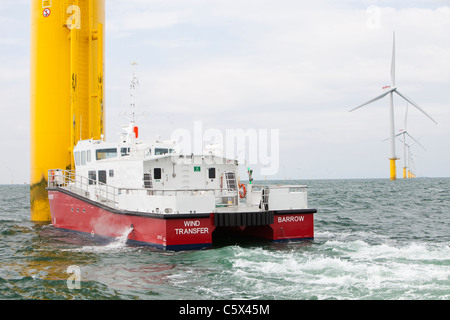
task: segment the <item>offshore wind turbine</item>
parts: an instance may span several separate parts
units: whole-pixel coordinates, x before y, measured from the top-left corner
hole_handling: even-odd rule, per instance
[[[402,98],[411,104],[425,115],[432,121],[437,124],[437,123],[433,118],[414,102],[403,94],[399,92],[396,86],[395,79],[395,31],[393,34],[393,45],[391,65],[391,86],[386,87],[382,88],[387,90],[383,92],[383,93],[359,106],[350,110],[350,112],[354,111],[367,105],[371,103],[381,99],[388,95],[389,95],[390,104],[389,111],[390,145],[390,180],[396,180],[396,165],[395,161],[399,159],[396,157],[395,148],[395,136],[394,113],[394,106],[393,101],[394,93],[398,94]]]
[[[411,151],[411,147],[417,142],[415,140],[413,143],[409,145],[407,144],[406,146],[408,150],[407,152],[408,154],[408,175],[407,173],[408,178],[416,178],[416,176],[413,171],[415,171],[413,168],[414,159],[413,161],[413,155]],[[423,146],[419,144],[423,149]],[[424,149],[425,151],[425,148]]]
[[[407,172],[407,168],[412,169],[409,167],[409,163],[407,166],[407,158],[409,161],[410,155],[410,149],[414,144],[418,144],[420,146],[426,151],[425,147],[418,142],[411,134],[409,134],[407,130],[402,129],[400,133],[397,134],[396,137],[403,136],[402,139],[403,144],[404,148],[404,160],[403,173],[403,177],[404,179],[408,178]],[[413,140],[413,144],[407,144],[406,141],[406,136]]]
[[[415,176],[412,172],[411,163],[411,148],[414,144],[418,144],[422,149],[426,150],[424,146],[408,132],[407,127],[407,123],[408,109],[409,105],[407,102],[406,108],[404,124],[404,129],[400,129],[398,134],[396,136],[403,144],[403,164],[404,162],[403,169],[403,178],[406,179],[411,178],[415,178]],[[412,143],[408,142],[407,144],[407,136],[413,141]],[[390,140],[388,139],[382,140],[384,141]],[[402,139],[399,139],[401,135]]]
[[[411,171],[410,164],[410,151],[409,151],[411,146],[417,143],[420,146],[426,151],[425,147],[408,132],[407,127],[407,122],[408,110],[409,104],[407,103],[405,115],[405,119],[404,128],[399,131],[401,132],[397,134],[396,137],[402,136],[403,148],[404,158],[403,174],[403,178],[406,179],[410,177],[410,176],[407,172],[408,167]],[[409,145],[406,141],[407,141],[407,135],[412,141],[413,139],[413,143]]]
[[[405,179],[410,178],[409,172],[411,171],[407,169],[410,168],[410,158],[411,156],[410,149],[413,145],[417,143],[419,145],[426,151],[425,147],[418,142],[406,129],[400,129],[399,133],[395,135],[403,144],[403,160],[404,158],[403,164],[404,162],[403,169],[403,178]],[[412,144],[406,143],[407,139],[406,135],[407,136],[414,142]],[[385,141],[389,140],[389,138],[382,140]],[[402,136],[402,139],[400,139],[400,136]]]
[[[408,178],[416,178],[416,176],[413,171],[412,168],[413,161],[412,159],[411,146],[408,146],[408,164],[409,168],[408,171]]]

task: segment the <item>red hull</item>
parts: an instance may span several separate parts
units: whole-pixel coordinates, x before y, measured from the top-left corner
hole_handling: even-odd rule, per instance
[[[134,230],[129,235],[128,239],[139,244],[147,244],[164,249],[174,250],[199,249],[211,246],[213,233],[216,228],[222,228],[215,221],[214,213],[208,214],[151,214],[135,212],[129,212],[114,210],[100,204],[82,198],[62,189],[49,189],[49,199],[53,225],[58,228],[88,233],[94,236],[118,237],[132,225]],[[275,241],[285,241],[307,239],[312,239],[314,236],[313,215],[317,210],[311,209],[309,210],[300,210],[285,212],[272,212],[273,216],[270,225],[264,222],[248,223],[239,228],[252,235]]]

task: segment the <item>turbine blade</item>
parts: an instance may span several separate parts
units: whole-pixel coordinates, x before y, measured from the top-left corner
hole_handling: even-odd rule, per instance
[[[407,120],[408,110],[409,104],[407,101],[405,116],[404,125],[405,123],[404,127],[405,125],[405,131],[407,128]]]
[[[420,107],[414,102],[409,98],[402,94],[397,90],[395,90],[396,93],[411,104],[415,107],[425,115],[436,124],[438,123],[427,113]]]
[[[401,132],[397,134],[396,133],[395,137],[398,137],[404,134],[406,132]],[[384,142],[390,140],[390,138],[386,138],[381,141]]]
[[[392,86],[395,87],[395,32],[394,30],[393,37],[393,49],[392,53],[391,68],[391,76]]]
[[[408,133],[406,134],[416,143],[420,146],[426,151],[426,148],[421,144],[420,144],[418,140],[417,140],[412,136]]]
[[[363,104],[357,107],[350,110],[349,112],[355,111],[356,110],[371,103],[376,101],[384,97],[388,94],[394,90],[392,89],[388,91],[383,93],[380,95]]]

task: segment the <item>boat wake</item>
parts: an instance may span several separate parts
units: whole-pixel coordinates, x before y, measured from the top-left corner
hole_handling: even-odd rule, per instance
[[[102,245],[94,246],[83,246],[82,248],[72,249],[62,250],[65,251],[90,253],[88,252],[95,253],[121,251],[125,249],[127,249],[127,241],[130,234],[133,230],[133,228],[131,227],[127,227],[122,234],[106,245],[100,246]]]

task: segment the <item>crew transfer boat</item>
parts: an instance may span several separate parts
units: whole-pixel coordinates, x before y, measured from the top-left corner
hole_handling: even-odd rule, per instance
[[[180,155],[173,141],[159,141],[143,142],[136,138],[134,126],[125,129],[122,140],[117,143],[110,143],[100,140],[80,141],[74,149],[75,171],[56,169],[49,171],[48,189],[52,225],[58,228],[89,233],[93,236],[118,237],[128,228],[133,228],[127,240],[140,244],[148,244],[164,249],[174,250],[197,249],[211,246],[214,233],[243,234],[278,241],[309,239],[314,237],[313,215],[317,209],[308,209],[306,186],[294,185],[254,185],[250,171],[247,185],[239,182],[238,161],[210,153],[202,155]]]
[[[314,235],[313,216],[317,209],[308,209],[306,186],[294,185],[257,185],[253,183],[252,170],[248,169],[247,183],[241,183],[238,160],[225,158],[222,152],[213,146],[206,146],[202,155],[182,154],[176,142],[159,140],[142,141],[138,136],[138,130],[133,119],[129,125],[122,128],[119,141],[113,143],[102,140],[80,140],[73,151],[75,170],[52,169],[48,174],[48,193],[52,225],[58,228],[86,233],[94,237],[118,237],[129,229],[128,242],[140,245],[145,244],[168,250],[202,249],[212,245],[214,235],[249,236],[276,241],[287,241],[313,239]]]

